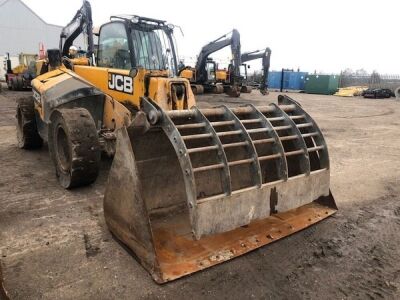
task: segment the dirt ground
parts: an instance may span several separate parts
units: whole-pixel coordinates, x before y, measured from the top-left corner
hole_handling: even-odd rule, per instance
[[[103,160],[101,175],[93,186],[67,191],[58,185],[46,147],[37,151],[25,151],[17,148],[14,121],[15,98],[23,93],[4,91],[0,94],[0,258],[3,269],[4,285],[11,299],[258,299],[400,299],[400,100],[373,100],[302,94],[291,94],[316,120],[326,137],[330,151],[332,191],[340,208],[337,214],[308,229],[228,262],[164,285],[157,285],[133,257],[111,236],[105,224],[102,211],[102,196],[111,160]],[[276,101],[277,92],[265,97],[254,91],[237,99],[220,96],[199,97],[201,108],[216,105],[222,101],[229,105],[250,101],[259,104]]]

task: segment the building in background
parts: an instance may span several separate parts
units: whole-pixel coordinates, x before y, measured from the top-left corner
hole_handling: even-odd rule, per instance
[[[3,58],[6,52],[10,53],[12,63],[14,68],[18,63],[18,54],[22,52],[32,54],[39,54],[39,43],[43,43],[46,49],[53,48],[58,48],[59,44],[59,37],[61,32],[62,26],[55,25],[47,23],[41,18],[24,3],[20,0],[0,0],[0,61],[3,62]],[[3,63],[0,64],[0,79],[4,79],[4,75],[5,71],[3,67]]]

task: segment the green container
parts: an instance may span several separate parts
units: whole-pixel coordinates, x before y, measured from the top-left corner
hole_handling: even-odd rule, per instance
[[[339,76],[337,75],[308,75],[306,78],[305,88],[305,92],[307,93],[314,94],[320,94],[331,95],[337,92],[339,84]]]

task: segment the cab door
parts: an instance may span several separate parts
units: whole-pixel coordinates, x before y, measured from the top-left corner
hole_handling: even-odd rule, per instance
[[[139,97],[144,94],[144,85],[138,77],[138,72],[130,72],[133,68],[133,57],[130,46],[131,44],[125,23],[117,21],[113,21],[102,26],[100,30],[97,57],[97,66],[75,66],[74,71],[81,76],[90,82],[105,93],[109,95],[119,102],[130,102],[135,105],[139,105]],[[133,78],[132,74],[136,75]]]

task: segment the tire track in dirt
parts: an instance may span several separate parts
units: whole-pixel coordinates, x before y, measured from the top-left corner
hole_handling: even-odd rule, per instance
[[[376,124],[368,130],[363,129],[364,123],[357,127],[345,118],[339,123],[328,114],[359,108],[359,101],[344,101],[328,97],[315,101],[320,96],[296,95],[328,132],[332,161],[332,181],[338,188],[333,192],[337,199],[340,210],[336,215],[294,235],[223,264],[161,286],[156,285],[135,259],[113,239],[105,224],[102,209],[102,197],[110,161],[103,161],[99,180],[92,186],[74,191],[66,191],[58,186],[46,147],[33,153],[20,150],[15,147],[14,109],[6,109],[4,115],[0,115],[0,164],[5,170],[0,175],[0,258],[2,262],[6,286],[13,299],[41,298],[46,299],[70,298],[81,299],[105,298],[172,299],[309,299],[400,298],[399,230],[400,226],[400,183],[395,168],[396,160],[380,174],[370,166],[375,166],[379,145],[390,145],[396,147],[395,134],[399,131],[394,127],[382,128],[382,124]],[[382,188],[381,197],[372,196],[362,184]],[[368,149],[368,131],[379,137]],[[395,121],[395,114],[385,116],[384,124],[391,124]],[[14,107],[13,99],[0,98],[6,106]],[[244,101],[230,101],[238,105],[244,103],[253,96],[245,95]],[[215,100],[201,105],[210,106],[222,104]],[[373,109],[373,102],[369,102],[365,115]],[[360,157],[360,150],[368,153],[370,157]],[[365,183],[365,174],[374,179]],[[350,203],[345,202],[344,197],[355,200]],[[259,105],[267,101],[258,98]],[[264,99],[271,100],[274,96],[270,95]],[[353,170],[341,167],[350,165]],[[5,92],[2,96],[16,94]],[[358,160],[346,160],[350,156]],[[360,135],[364,140],[357,140]],[[353,147],[349,152],[348,145]]]

